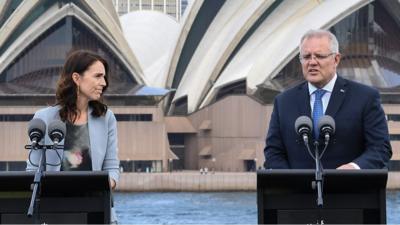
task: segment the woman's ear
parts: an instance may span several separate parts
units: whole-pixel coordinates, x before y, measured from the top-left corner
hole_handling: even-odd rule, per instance
[[[72,79],[77,86],[79,86],[80,80],[80,75],[78,73],[74,72],[72,75]]]

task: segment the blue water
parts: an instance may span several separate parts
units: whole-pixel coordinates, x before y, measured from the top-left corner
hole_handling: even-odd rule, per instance
[[[387,212],[386,210],[387,216],[387,223],[390,224],[400,224],[400,191],[388,191],[386,200],[387,199],[386,203],[387,207],[386,206]]]
[[[116,210],[119,218],[119,223],[126,224],[257,224],[257,213],[256,192],[218,192],[196,193],[187,192],[167,193],[155,193],[149,192],[147,193],[116,193],[114,197]],[[387,224],[400,224],[400,191],[389,191],[387,194]]]

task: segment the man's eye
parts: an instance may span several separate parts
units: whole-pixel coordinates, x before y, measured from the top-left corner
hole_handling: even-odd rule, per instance
[[[321,59],[325,57],[325,56],[319,54],[315,54],[315,56],[317,59]]]

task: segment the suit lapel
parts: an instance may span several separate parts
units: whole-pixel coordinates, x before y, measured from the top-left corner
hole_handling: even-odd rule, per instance
[[[302,83],[304,84],[299,85],[297,90],[298,92],[296,96],[297,96],[296,103],[297,101],[298,108],[300,115],[305,115],[309,117],[311,117],[311,116],[310,97],[308,87],[308,83],[306,82]]]
[[[338,76],[331,95],[326,112],[325,114],[334,117],[337,112],[340,108],[343,103],[347,93],[347,81],[344,79]]]

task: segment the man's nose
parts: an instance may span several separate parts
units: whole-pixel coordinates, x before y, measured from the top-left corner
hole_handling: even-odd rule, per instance
[[[309,60],[309,64],[316,65],[314,64],[318,64],[317,58],[313,55],[311,55],[311,58]]]

